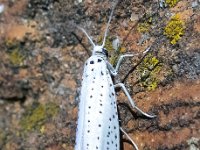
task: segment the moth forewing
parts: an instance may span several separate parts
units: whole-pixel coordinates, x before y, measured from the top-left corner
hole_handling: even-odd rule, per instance
[[[78,119],[78,131],[76,136],[82,138],[77,139],[76,144],[76,150],[83,149],[87,149],[91,150],[96,149],[114,149],[119,150],[119,126],[117,108],[114,88],[113,84],[106,62],[101,57],[95,56],[91,56],[86,62],[84,70],[80,101]]]

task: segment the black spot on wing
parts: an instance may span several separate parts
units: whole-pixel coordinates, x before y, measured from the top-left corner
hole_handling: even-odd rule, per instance
[[[98,59],[97,63],[98,62],[101,62],[102,60],[103,59]]]
[[[117,139],[117,134],[115,134],[115,139]]]

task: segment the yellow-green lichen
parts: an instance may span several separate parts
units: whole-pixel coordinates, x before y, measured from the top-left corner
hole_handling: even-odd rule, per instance
[[[168,6],[170,7],[174,7],[180,0],[167,0],[165,1]]]
[[[2,129],[0,129],[0,145],[3,145],[6,139],[6,135]]]
[[[126,50],[126,48],[122,46],[119,46],[118,50],[116,51],[114,50],[113,54],[110,58],[110,63],[113,65],[115,65],[118,60],[119,56],[125,52]]]
[[[177,42],[181,37],[184,33],[185,29],[185,26],[183,21],[181,20],[180,19],[179,15],[177,14],[173,16],[166,26],[164,30],[164,35],[165,35],[170,39],[170,43],[174,45],[174,44],[178,43]]]
[[[5,40],[5,44],[7,49],[8,55],[10,57],[8,57],[10,61],[12,64],[12,65],[16,66],[20,66],[24,64],[23,63],[25,59],[24,49],[21,43],[17,41],[13,40]]]
[[[153,18],[149,15],[146,16],[147,20],[146,18],[145,21],[138,24],[137,27],[138,32],[145,33],[150,31],[148,30],[150,30]]]
[[[58,113],[59,109],[58,105],[57,105],[53,103],[49,103],[45,105],[41,104],[36,104],[38,105],[34,108],[31,108],[34,106],[30,106],[26,111],[25,114],[21,120],[20,123],[21,126],[24,131],[29,131],[33,129],[37,129],[40,130],[41,128],[47,120],[48,119],[55,116]]]
[[[150,28],[150,24],[147,22],[143,22],[145,23],[139,23],[137,27],[137,30],[142,33],[144,33],[148,32]]]
[[[104,47],[108,50],[106,51],[111,52],[113,50],[112,43],[112,39],[109,37],[107,37],[105,42],[105,46]],[[100,37],[98,41],[98,44],[101,45],[103,41],[103,37]]]
[[[148,89],[149,90],[153,90],[157,88],[159,82],[159,78],[158,80],[157,76],[161,69],[161,65],[159,61],[156,57],[151,55],[152,54],[148,54],[144,60],[139,67],[140,81],[140,85]]]
[[[12,50],[11,54],[10,52],[9,58],[12,64],[14,65],[18,65],[19,66],[20,64],[21,66],[25,58],[21,53],[19,49],[17,48],[13,50]]]

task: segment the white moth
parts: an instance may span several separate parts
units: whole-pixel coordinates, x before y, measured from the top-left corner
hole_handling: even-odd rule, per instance
[[[92,56],[85,62],[84,71],[82,78],[83,79],[82,83],[80,101],[79,105],[78,120],[76,135],[76,141],[75,150],[120,150],[120,129],[124,134],[128,136],[135,148],[138,149],[136,145],[124,131],[119,125],[117,106],[116,102],[115,87],[121,87],[127,96],[133,108],[135,108],[141,113],[149,118],[153,118],[154,116],[149,115],[140,110],[134,103],[123,83],[119,83],[114,86],[111,76],[116,76],[121,62],[124,57],[129,57],[134,55],[129,54],[121,56],[115,68],[108,62],[107,57],[107,51],[104,47],[109,25],[111,20],[114,8],[113,7],[106,29],[102,45],[95,45],[91,38],[84,29],[79,27],[86,35],[93,46]]]

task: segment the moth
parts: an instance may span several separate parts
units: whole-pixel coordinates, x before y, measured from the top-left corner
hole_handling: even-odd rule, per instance
[[[103,41],[102,45],[95,45],[92,39],[82,27],[78,27],[87,37],[93,46],[92,55],[85,63],[84,68],[82,79],[82,83],[80,99],[78,115],[78,119],[76,135],[76,139],[75,150],[120,150],[120,129],[129,139],[137,150],[137,146],[131,139],[128,135],[119,125],[117,106],[116,99],[115,88],[119,87],[123,90],[127,97],[132,107],[147,117],[151,118],[155,117],[144,112],[137,107],[131,97],[123,83],[119,83],[114,85],[111,76],[116,76],[121,63],[124,57],[132,57],[132,54],[127,54],[120,56],[120,57],[115,68],[109,63],[108,58],[108,53],[105,47],[105,43],[109,27],[115,6],[114,6],[111,12],[104,35]]]

